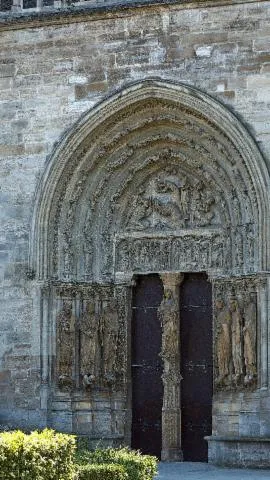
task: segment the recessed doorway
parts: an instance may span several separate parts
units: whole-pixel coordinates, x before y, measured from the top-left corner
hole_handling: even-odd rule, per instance
[[[204,273],[187,273],[184,277],[179,289],[180,301],[179,315],[180,327],[180,358],[179,371],[182,377],[181,386],[181,444],[184,461],[207,461],[207,443],[203,437],[211,435],[212,423],[212,373],[213,369],[212,348],[212,291],[211,284]],[[132,316],[132,350],[131,354],[132,372],[132,447],[140,450],[146,454],[152,454],[160,458],[162,446],[162,417],[163,395],[164,391],[162,378],[163,364],[161,356],[162,344],[162,327],[158,311],[163,298],[164,290],[162,280],[158,274],[138,276],[136,282],[133,293]],[[172,425],[172,430],[176,427]]]

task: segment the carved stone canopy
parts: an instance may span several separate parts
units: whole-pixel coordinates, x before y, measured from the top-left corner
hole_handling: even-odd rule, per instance
[[[72,131],[65,136],[53,153],[42,178],[34,214],[31,254],[32,267],[40,278],[53,278],[66,281],[110,281],[122,268],[140,272],[178,270],[213,270],[219,273],[231,271],[237,274],[266,270],[269,263],[267,256],[269,232],[269,178],[263,158],[249,134],[237,119],[224,107],[207,95],[190,87],[154,79],[132,85],[107,99],[81,118]]]

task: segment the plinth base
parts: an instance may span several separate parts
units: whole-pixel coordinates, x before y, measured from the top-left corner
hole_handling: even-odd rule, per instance
[[[208,441],[208,462],[215,465],[232,467],[253,468],[270,468],[270,438],[266,437],[235,437],[212,436],[204,438]]]
[[[183,460],[183,454],[181,449],[175,448],[169,448],[167,449],[163,449],[161,453],[161,459],[162,461],[173,462],[182,462]]]

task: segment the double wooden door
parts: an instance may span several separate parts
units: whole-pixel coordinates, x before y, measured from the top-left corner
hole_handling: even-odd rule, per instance
[[[211,435],[212,427],[212,377],[213,373],[212,352],[212,304],[211,285],[205,274],[186,274],[180,290],[180,328],[181,350],[181,374],[183,378],[181,385],[181,398],[182,446],[184,461],[207,461],[207,443],[203,437]]]
[[[163,288],[162,283],[158,275],[147,275],[138,278],[133,298],[132,344],[132,447],[136,449],[140,449],[143,453],[156,455],[160,458],[161,451],[162,433],[161,425],[162,421],[163,388],[162,377],[162,362],[160,357],[162,332],[160,322],[158,318],[158,309],[163,297]]]
[[[207,444],[203,437],[211,434],[212,401],[212,316],[211,285],[204,273],[192,273],[185,275],[179,291],[180,299],[180,349],[181,367],[179,366],[183,379],[181,383],[181,423],[182,447],[184,460],[191,461],[207,461]],[[144,453],[153,454],[160,458],[162,442],[162,415],[163,393],[162,375],[163,367],[160,355],[162,339],[162,330],[158,314],[158,309],[163,297],[163,287],[162,282],[157,274],[138,277],[133,297],[132,340],[132,447],[140,450]]]

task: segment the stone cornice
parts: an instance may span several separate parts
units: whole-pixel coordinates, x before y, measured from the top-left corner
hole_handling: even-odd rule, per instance
[[[100,5],[75,6],[56,9],[55,8],[37,11],[33,11],[9,12],[0,14],[0,30],[16,30],[30,28],[35,28],[53,25],[63,25],[67,24],[100,20],[117,17],[129,16],[133,14],[135,10],[139,9],[160,11],[167,8],[188,9],[209,8],[254,3],[269,3],[269,0],[203,0],[199,1],[189,0],[129,0],[127,1],[113,1],[109,4],[104,5]]]

